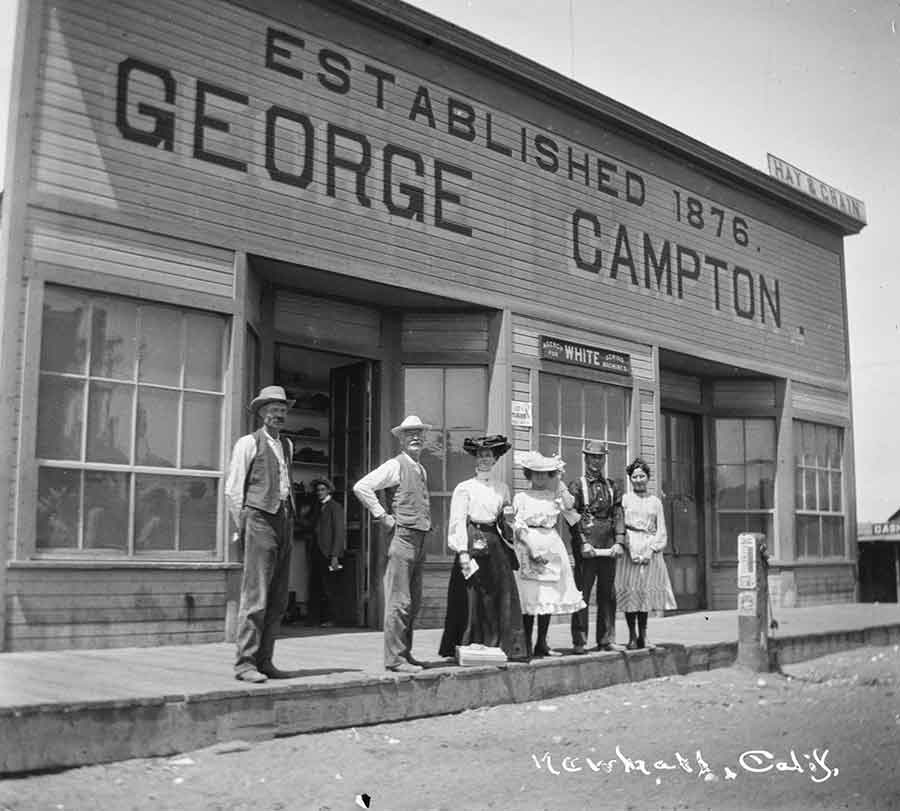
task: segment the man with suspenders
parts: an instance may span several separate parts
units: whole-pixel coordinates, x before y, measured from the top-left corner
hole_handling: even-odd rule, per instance
[[[596,639],[598,651],[624,650],[623,646],[615,645],[615,620],[616,608],[615,585],[616,556],[622,553],[625,528],[620,492],[612,480],[603,477],[607,450],[606,444],[586,439],[583,450],[586,474],[570,483],[569,488],[575,500],[574,508],[581,516],[581,521],[571,528],[575,580],[588,606],[572,615],[571,626],[574,652],[581,654],[586,652],[589,623],[589,605],[591,592],[596,581],[597,595]]]

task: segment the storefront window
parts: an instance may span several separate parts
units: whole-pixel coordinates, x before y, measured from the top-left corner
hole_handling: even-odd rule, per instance
[[[427,434],[421,461],[426,470],[430,494],[433,530],[427,537],[427,552],[432,556],[449,556],[447,545],[447,531],[450,498],[456,485],[475,474],[473,458],[463,451],[463,442],[466,437],[484,435],[486,428],[487,402],[487,371],[485,367],[405,367],[404,372],[404,414],[414,414],[433,427]]]
[[[570,480],[583,474],[583,447],[585,438],[605,441],[609,449],[606,474],[624,488],[626,478],[625,469],[627,462],[627,433],[630,414],[630,390],[622,387],[542,373],[539,382],[539,450],[545,454],[559,454],[567,464],[566,478]]]
[[[759,532],[771,539],[773,532],[776,432],[774,419],[717,419],[715,423],[717,534],[716,556],[718,560],[735,561],[737,554],[737,536],[744,532]]]
[[[842,464],[843,454],[843,430],[838,427],[799,421],[794,422],[795,460],[795,510],[796,553],[798,558],[816,558],[843,557],[845,553],[844,532]]]
[[[222,472],[222,419],[227,333],[226,318],[193,310],[46,286],[43,311],[37,434],[38,481],[35,546],[37,551],[100,550],[117,555],[199,552],[208,555],[216,551]]]

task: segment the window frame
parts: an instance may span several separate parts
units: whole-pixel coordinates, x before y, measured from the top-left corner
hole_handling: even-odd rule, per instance
[[[447,439],[449,431],[471,431],[472,436],[483,435],[487,432],[488,404],[490,393],[490,368],[485,364],[472,363],[452,364],[437,362],[433,363],[411,363],[402,365],[402,389],[401,400],[404,405],[404,415],[410,412],[407,403],[407,370],[441,370],[441,418],[444,422],[440,429],[445,452],[442,461],[442,474],[445,490],[437,491],[429,487],[429,495],[432,505],[432,516],[434,513],[433,505],[436,499],[440,499],[442,503],[443,517],[449,521],[449,506],[453,491],[460,482],[455,482],[450,488],[447,475]],[[447,370],[478,369],[484,374],[484,399],[482,404],[484,428],[446,427],[446,385]],[[440,552],[429,546],[426,551],[431,561],[443,563],[452,561],[454,554],[450,554],[445,524]],[[474,463],[472,469],[474,476]],[[428,432],[434,431],[436,427]]]
[[[538,448],[542,447],[542,438],[552,438],[556,440],[557,452],[561,452],[563,440],[577,441],[582,447],[585,439],[594,439],[624,450],[625,463],[627,466],[632,437],[632,421],[634,405],[634,392],[631,386],[585,378],[572,374],[568,375],[553,371],[538,370],[537,375],[537,401],[541,403],[543,381],[549,378],[574,381],[581,386],[581,436],[562,434],[562,383],[559,384],[557,405],[559,416],[557,433],[543,433],[541,422],[545,416],[540,413],[535,414],[534,433]],[[605,418],[604,425],[604,436],[586,435],[584,385],[600,386],[604,391]],[[607,400],[607,390],[621,390],[625,398],[625,440],[608,440],[609,426]],[[567,460],[566,480],[573,480],[584,475],[584,457],[580,452],[577,460]],[[624,467],[615,476],[607,465],[605,472],[606,477],[614,480],[623,492],[627,492],[627,478]],[[573,461],[578,465],[577,472],[574,468]]]
[[[797,560],[806,562],[841,561],[847,559],[847,500],[845,466],[845,426],[810,419],[794,418],[792,426],[793,434],[794,512],[794,553]],[[826,460],[826,465],[807,464],[802,461],[805,453],[801,446],[804,426],[811,426],[814,430],[821,428],[836,432],[840,449],[840,464],[838,468],[830,467],[830,460]],[[839,475],[840,487],[841,510],[810,509],[798,506],[804,503],[804,471],[813,471],[816,475],[816,504],[820,505],[819,488],[820,473],[824,473],[829,483],[828,492],[829,507],[831,499],[831,477],[835,474]],[[800,534],[798,517],[816,517],[818,526],[818,554],[808,554],[800,548]],[[839,518],[841,522],[841,551],[835,554],[824,555],[823,542],[823,518]]]
[[[775,534],[776,503],[778,496],[778,438],[779,428],[777,420],[773,417],[763,416],[713,416],[713,506],[714,562],[720,564],[732,564],[737,562],[737,545],[735,539],[735,555],[726,555],[722,554],[722,537],[719,520],[721,515],[736,516],[766,516],[772,528],[772,533],[764,533],[768,536]],[[747,422],[769,422],[774,430],[774,442],[772,459],[767,461],[772,467],[772,508],[736,508],[732,507],[720,508],[719,503],[718,472],[720,466],[737,466],[731,462],[720,462],[718,456],[718,437],[719,423],[726,421],[739,421],[742,426],[744,450],[743,461],[741,466],[744,471],[744,490],[746,503],[746,468],[752,461],[746,458],[746,442]],[[774,541],[774,537],[766,537],[770,547]]]
[[[23,377],[22,402],[24,413],[21,420],[17,484],[18,490],[16,523],[18,538],[13,554],[13,560],[117,563],[125,565],[145,563],[221,563],[224,555],[225,502],[224,489],[226,473],[233,319],[228,311],[183,305],[182,297],[155,297],[88,286],[53,280],[31,279],[28,284],[25,312],[25,345],[22,362],[31,371]],[[173,308],[181,314],[180,329],[185,331],[188,323],[183,314],[192,312],[222,319],[220,391],[185,386],[185,358],[186,336],[182,333],[179,380],[177,386],[140,380],[136,355],[132,375],[129,379],[114,378],[91,373],[91,334],[87,335],[87,351],[82,371],[75,373],[41,369],[45,301],[48,288],[66,291],[93,304],[97,299],[120,299],[136,305]],[[85,522],[84,509],[85,481],[81,483],[77,547],[37,548],[37,516],[39,475],[41,468],[73,471],[81,474],[93,472],[125,473],[128,477],[128,512],[126,545],[124,549],[84,548]],[[215,440],[217,467],[211,469],[158,466],[136,464],[135,435],[140,386],[179,392],[176,460],[181,464],[185,395],[199,394],[217,398],[219,409],[219,430]],[[213,479],[216,483],[214,544],[207,550],[167,549],[135,551],[137,478],[142,475],[171,477],[177,479]],[[38,457],[38,433],[39,393],[42,376],[81,381],[84,386],[81,447],[78,460]],[[86,461],[85,449],[88,431],[88,407],[91,385],[95,381],[101,384],[128,385],[132,393],[128,463]],[[175,510],[174,517],[176,527],[182,518],[182,510]],[[92,316],[88,314],[88,324],[92,330]]]

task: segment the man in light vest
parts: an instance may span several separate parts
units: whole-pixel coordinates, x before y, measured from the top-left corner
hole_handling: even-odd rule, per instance
[[[291,548],[295,510],[290,475],[293,450],[290,440],[280,434],[287,412],[293,405],[281,386],[266,386],[250,404],[248,410],[258,415],[263,424],[260,429],[237,440],[233,451],[225,492],[230,512],[238,528],[235,539],[244,543],[244,564],[241,587],[237,634],[236,679],[260,684],[270,678],[289,678],[294,674],[277,669],[272,662],[275,638],[280,628],[280,620],[287,606]]]
[[[391,431],[400,441],[401,452],[359,480],[353,488],[355,495],[371,514],[390,534],[387,564],[383,580],[385,605],[384,626],[384,659],[386,668],[395,672],[414,673],[422,670],[422,665],[411,656],[413,626],[421,604],[423,566],[425,559],[425,537],[431,526],[430,504],[426,473],[419,460],[424,446],[425,432],[433,426],[423,423],[418,416],[409,416]],[[389,513],[379,502],[375,491],[392,488]]]

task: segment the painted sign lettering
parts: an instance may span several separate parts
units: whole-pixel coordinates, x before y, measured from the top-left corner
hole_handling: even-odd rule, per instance
[[[553,361],[575,365],[623,375],[631,375],[630,356],[626,354],[579,344],[548,336],[539,336],[540,357]]]

